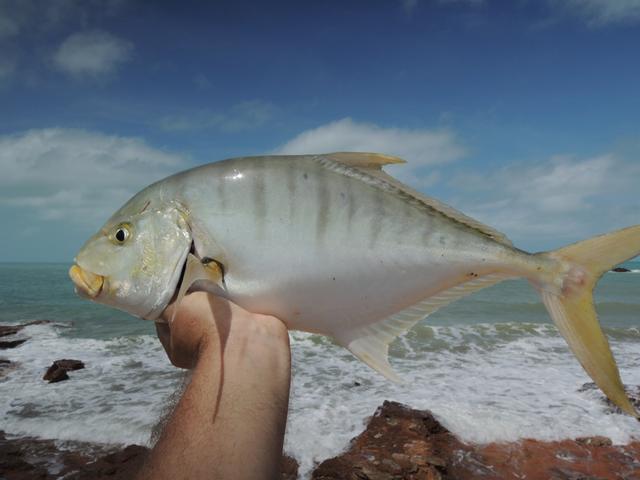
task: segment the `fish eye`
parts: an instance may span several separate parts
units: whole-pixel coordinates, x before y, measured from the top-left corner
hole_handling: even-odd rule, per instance
[[[117,243],[121,244],[125,242],[129,237],[130,236],[130,232],[128,228],[124,225],[119,225],[116,229],[113,235],[113,237]]]

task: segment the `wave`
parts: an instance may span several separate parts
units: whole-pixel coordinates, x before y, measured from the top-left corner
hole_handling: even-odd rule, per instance
[[[514,440],[527,437],[549,440],[578,436],[607,435],[617,443],[628,442],[637,432],[637,422],[628,416],[606,413],[598,391],[579,392],[579,387],[589,380],[551,324],[513,323],[448,326],[432,326],[424,323],[392,345],[390,363],[407,382],[402,385],[392,384],[324,337],[292,331],[293,380],[285,449],[299,460],[303,476],[311,470],[315,462],[337,455],[363,427],[365,421],[385,399],[397,400],[417,408],[432,410],[442,423],[465,441],[481,442]],[[5,355],[20,366],[0,382],[0,414],[3,419],[3,429],[9,433],[67,440],[148,444],[150,433],[173,393],[182,384],[182,373],[170,366],[157,339],[149,334],[100,340],[66,336],[69,330],[47,325],[26,327],[23,333],[31,339]],[[624,379],[633,384],[640,384],[638,329],[633,340],[621,339],[612,342]],[[83,360],[87,368],[70,373],[71,380],[48,385],[40,378],[51,361],[65,357]]]

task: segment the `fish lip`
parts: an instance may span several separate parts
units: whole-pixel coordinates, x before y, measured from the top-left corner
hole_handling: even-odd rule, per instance
[[[69,270],[69,275],[76,288],[76,292],[81,295],[86,296],[91,299],[95,299],[99,296],[103,289],[105,281],[105,277],[101,275],[90,272],[84,269],[75,263]]]

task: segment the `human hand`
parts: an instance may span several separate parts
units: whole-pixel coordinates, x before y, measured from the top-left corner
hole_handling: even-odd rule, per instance
[[[156,323],[157,334],[171,362],[177,367],[190,369],[195,367],[199,359],[203,356],[225,348],[230,338],[231,355],[234,350],[241,352],[248,342],[252,342],[250,354],[259,356],[264,348],[280,348],[284,345],[288,351],[288,332],[286,327],[279,319],[267,315],[253,314],[227,300],[205,292],[195,292],[184,296],[174,317],[175,304],[168,305],[161,317],[167,323]]]
[[[193,369],[189,382],[142,470],[138,473],[137,480],[153,480],[231,478],[259,480],[278,479],[288,407],[291,367],[288,330],[280,320],[272,316],[253,314],[226,300],[203,292],[197,292],[184,296],[171,322],[175,306],[168,307],[163,314],[163,320],[171,323],[157,324],[158,335],[172,363],[179,367]]]

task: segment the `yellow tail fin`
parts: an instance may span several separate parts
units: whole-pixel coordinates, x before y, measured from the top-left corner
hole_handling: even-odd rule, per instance
[[[556,325],[583,367],[608,398],[624,411],[640,419],[640,415],[635,409],[625,393],[618,369],[607,340],[601,329],[594,307],[592,293],[597,282],[603,274],[614,266],[640,254],[640,225],[631,227],[576,243],[558,250],[540,255],[548,256],[560,262],[561,270],[551,284],[542,282],[538,285],[543,301]]]

